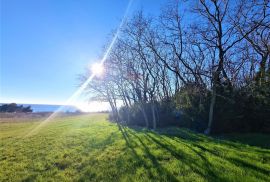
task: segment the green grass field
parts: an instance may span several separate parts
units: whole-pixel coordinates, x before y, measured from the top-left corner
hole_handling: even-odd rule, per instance
[[[155,132],[138,128],[119,127],[115,124],[106,121],[107,114],[91,114],[90,115],[72,116],[61,117],[50,122],[32,135],[25,137],[39,122],[33,120],[13,122],[0,122],[0,181],[216,181],[270,181],[270,136],[261,134],[243,135],[234,135],[211,138],[182,129],[170,128],[159,130]],[[258,146],[248,146],[249,140],[251,145],[260,145]]]

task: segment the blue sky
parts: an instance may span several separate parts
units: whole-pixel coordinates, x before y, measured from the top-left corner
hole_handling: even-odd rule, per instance
[[[102,55],[102,47],[108,38],[109,33],[113,30],[117,28],[129,2],[128,0],[24,0],[1,0],[1,20],[0,85],[0,102],[35,103],[45,103],[60,104],[64,102],[78,87],[79,82],[77,78],[79,74],[83,73],[86,67],[90,64],[98,60]],[[157,14],[162,4],[167,2],[164,0],[134,0],[129,15],[136,10],[143,9],[148,14]]]

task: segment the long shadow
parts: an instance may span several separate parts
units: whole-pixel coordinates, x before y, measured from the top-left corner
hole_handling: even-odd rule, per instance
[[[125,128],[125,127],[119,124],[118,123],[118,127],[125,141],[128,148],[131,149],[132,152],[136,158],[136,159],[141,160],[141,159],[135,150],[133,144],[132,146],[132,141],[129,136],[126,129]]]
[[[250,163],[238,158],[226,157],[224,157],[222,158],[233,164],[237,166],[239,166],[246,167],[250,169],[261,173],[265,175],[270,175],[270,170],[265,169],[252,164],[250,164]],[[200,145],[196,144],[193,143],[193,145],[201,149],[202,150],[207,152],[217,157],[220,157],[217,153],[204,147]],[[267,180],[267,178],[264,179]]]
[[[220,139],[225,142],[233,143],[237,143],[252,146],[259,147],[263,149],[270,149],[270,135],[268,134],[256,133],[258,134],[247,134],[243,133],[245,134],[233,134],[217,135],[213,137],[219,139]]]
[[[204,166],[202,166],[194,160],[192,160],[190,155],[187,154],[182,151],[180,151],[172,144],[162,137],[162,135],[156,134],[154,132],[148,131],[141,131],[138,127],[135,131],[144,133],[147,139],[150,141],[150,140],[155,143],[163,149],[167,150],[174,157],[184,163],[188,166],[195,172],[201,176],[205,177],[203,178],[211,179],[211,181],[217,181],[215,180],[222,181],[229,181],[217,175],[216,174],[211,168],[212,168],[210,163],[207,159],[207,158],[191,147],[183,143],[183,144],[189,148],[199,156],[204,162]],[[193,141],[201,141],[201,139],[196,139],[196,138],[192,136],[193,137],[188,136],[188,132],[177,136],[184,136],[185,139],[189,139]],[[208,175],[206,175],[198,169],[198,165],[199,166],[203,169],[207,168],[206,171]],[[159,139],[164,141],[165,142],[161,142],[155,138],[161,138]],[[155,135],[155,137],[151,136],[150,133]],[[172,136],[171,133],[170,136]]]
[[[126,143],[127,147],[131,150],[132,154],[135,158],[135,160],[140,164],[138,165],[146,166],[147,166],[147,165],[143,159],[144,158],[140,157],[134,148],[132,144],[133,141],[130,138],[124,126],[123,126],[119,124],[117,124],[120,131]],[[154,174],[150,173],[152,172],[148,170],[148,172],[147,170],[149,176],[151,176]]]
[[[160,136],[154,135],[156,136],[154,137],[149,134],[150,133],[146,133],[147,137],[164,149],[171,153],[171,155],[185,164],[190,167],[193,171],[207,179],[209,179],[212,181],[226,181],[226,180],[217,175],[213,172],[211,168],[211,164],[209,162],[205,157],[200,154],[199,155],[202,159],[204,162],[204,166],[201,166],[197,161],[196,163],[196,159],[193,160],[191,155],[187,154],[182,151],[179,151],[175,146],[170,143],[168,145],[168,142],[165,143],[165,140],[165,139]],[[207,175],[206,175],[201,171],[198,168],[199,165],[203,170],[207,172]],[[157,137],[161,138],[158,140],[155,137]],[[159,141],[161,140],[164,141],[164,142],[161,142]],[[205,166],[207,169],[205,170]],[[196,152],[197,154],[199,153],[197,152]]]
[[[267,176],[268,175],[270,175],[270,170],[265,169],[257,166],[255,165],[250,164],[250,163],[238,158],[227,157],[223,156],[222,157],[217,153],[213,150],[211,150],[199,144],[194,143],[190,142],[190,144],[195,147],[193,147],[186,145],[188,147],[195,152],[202,158],[206,158],[193,148],[196,147],[200,149],[202,151],[209,153],[214,156],[229,163],[230,163],[235,166],[240,166],[248,168],[257,172],[259,172]],[[264,177],[263,177],[261,177],[265,179],[266,180],[268,179]],[[175,140],[174,138],[175,141],[180,142],[179,140]],[[181,142],[181,144],[184,144],[184,142]]]
[[[139,128],[133,128],[136,132],[140,132],[144,134],[153,142],[154,142],[162,148],[170,152],[172,156],[173,156],[179,160],[192,167],[193,170],[200,175],[215,181],[218,180],[223,181],[227,181],[225,179],[215,173],[214,168],[205,156],[200,152],[195,149],[196,147],[202,151],[207,152],[214,156],[231,164],[238,167],[240,166],[251,169],[250,170],[258,172],[263,175],[259,178],[266,180],[270,180],[266,177],[270,175],[270,171],[261,167],[257,166],[239,158],[235,158],[224,156],[220,156],[216,150],[212,150],[200,145],[201,142],[206,143],[210,143],[220,145],[220,144],[224,145],[225,149],[228,150],[235,152],[233,153],[241,152],[245,153],[251,150],[260,154],[266,157],[266,160],[268,160],[267,155],[268,157],[269,152],[267,149],[253,148],[242,146],[238,143],[235,143],[230,141],[218,140],[214,138],[184,130],[181,130],[172,132],[167,130],[154,132],[148,131],[144,131]],[[199,156],[204,163],[205,164],[200,166],[207,172],[207,176],[196,167],[201,165],[195,161],[190,160],[191,156],[183,153],[183,151],[179,151],[174,145],[167,140],[162,136],[165,136],[177,142],[181,142],[182,146],[183,144]],[[255,160],[248,156],[246,156],[253,160]],[[155,137],[151,136],[150,134],[154,135]]]
[[[120,131],[127,145],[130,147],[130,144],[128,136],[125,130],[124,129],[123,125],[122,127],[118,122],[117,124],[118,128]]]
[[[136,156],[137,160],[142,161],[143,161],[144,165],[145,167],[146,165],[146,169],[149,168],[154,167],[157,171],[160,174],[164,174],[169,181],[178,181],[178,179],[166,169],[160,165],[158,161],[155,156],[151,153],[149,148],[147,146],[138,135],[135,134],[135,132],[128,131],[122,126],[120,125],[118,126],[126,142],[128,147],[131,149],[132,153]],[[140,141],[139,142],[143,148],[143,150],[149,159],[151,160],[152,166],[149,166],[142,157],[139,156],[133,147],[134,146],[130,143],[132,142],[137,144],[137,142],[133,139],[131,138],[133,137]],[[150,170],[147,170],[150,177],[153,177],[153,175]],[[133,136],[131,137],[129,135]],[[138,146],[140,145],[135,145]]]
[[[215,179],[219,178],[213,170],[213,168],[211,164],[207,158],[199,152],[185,142],[181,142],[181,144],[188,148],[190,149],[188,150],[190,150],[198,156],[199,156],[204,163],[205,164],[201,167],[206,168],[206,171],[208,175],[209,176]],[[160,136],[162,139],[172,146],[174,145],[162,136]],[[181,141],[177,141],[178,143]],[[224,178],[223,181],[225,181]]]
[[[241,159],[236,158],[228,157],[223,156],[222,159],[236,166],[240,166],[249,168],[250,169],[261,173],[267,176],[268,175],[270,175],[270,170],[265,169],[249,163]],[[179,135],[175,136],[176,135],[172,136],[171,134],[167,136],[175,141],[180,142],[180,139],[185,141],[205,152],[207,152],[216,157],[221,158],[214,150],[211,150],[199,144],[194,140],[189,140],[189,137],[179,138]],[[231,142],[228,143],[223,141],[220,141],[220,143],[211,138],[207,139],[207,141],[212,143],[215,144],[221,144],[236,148],[235,149],[234,152],[239,152],[244,149],[242,148],[241,148],[236,144],[235,144]],[[259,150],[256,149],[255,151],[260,153],[263,154],[269,154],[269,152],[262,150],[259,149]],[[191,147],[188,147],[192,150],[198,154],[201,158],[205,158],[200,153],[196,151]],[[215,174],[211,172],[210,174],[214,177],[215,177]],[[263,178],[266,180],[267,180],[267,178]],[[176,136],[177,140],[175,138]],[[183,142],[180,143],[183,144]]]
[[[173,128],[167,128],[158,130],[157,131],[159,134],[164,135],[171,138],[175,138],[174,137],[186,140],[190,142],[196,143],[205,141],[210,142],[214,144],[221,144],[229,148],[234,148],[238,150],[242,150],[244,149],[248,151],[252,148],[252,150],[262,154],[269,154],[270,156],[270,151],[267,146],[258,144],[259,145],[253,145],[249,142],[243,142],[230,139],[223,137],[219,138],[221,137],[213,136],[214,137],[204,135],[202,134],[196,133],[187,129]],[[248,144],[252,146],[244,146]],[[268,143],[270,142],[265,141]],[[256,148],[259,147],[261,148]]]

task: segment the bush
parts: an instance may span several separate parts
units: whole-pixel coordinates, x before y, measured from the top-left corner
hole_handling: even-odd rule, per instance
[[[215,108],[214,109],[214,119],[212,129],[213,133],[247,132],[270,132],[270,85],[265,84],[261,86],[255,85],[251,87],[234,88],[220,85],[218,89]],[[189,128],[196,131],[203,132],[207,127],[210,101],[211,95],[210,91],[205,88],[196,86],[195,84],[189,84],[188,86],[182,87],[178,93],[172,98],[155,102],[155,106],[157,115],[157,127],[177,126]],[[144,107],[149,122],[152,123],[151,103],[146,103],[142,105],[141,106],[138,102],[130,107],[121,107],[119,110],[119,118],[122,123],[128,125],[145,126],[144,118],[142,113],[140,107]],[[150,128],[153,126],[150,123]]]
[[[217,133],[232,132],[270,132],[270,87],[266,85],[261,86],[255,85],[253,87],[236,89],[232,91],[228,94],[223,93],[223,97],[218,97],[216,106],[215,110],[216,110],[214,118],[215,118],[213,125],[213,132]]]

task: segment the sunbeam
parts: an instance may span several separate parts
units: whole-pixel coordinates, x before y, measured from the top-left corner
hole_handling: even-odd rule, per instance
[[[31,136],[35,134],[44,126],[50,121],[58,115],[66,106],[74,104],[78,98],[80,96],[87,86],[98,73],[97,72],[93,72],[89,77],[67,100],[64,104],[64,105],[60,107],[53,113],[47,118],[41,122],[41,123],[26,134],[25,137]],[[101,60],[100,63],[96,63],[98,64],[102,67],[104,63],[112,49],[114,44],[118,37],[121,29],[127,18],[127,16],[130,10],[133,0],[130,0],[126,9],[124,15],[120,24],[115,34],[114,34],[113,38]]]

